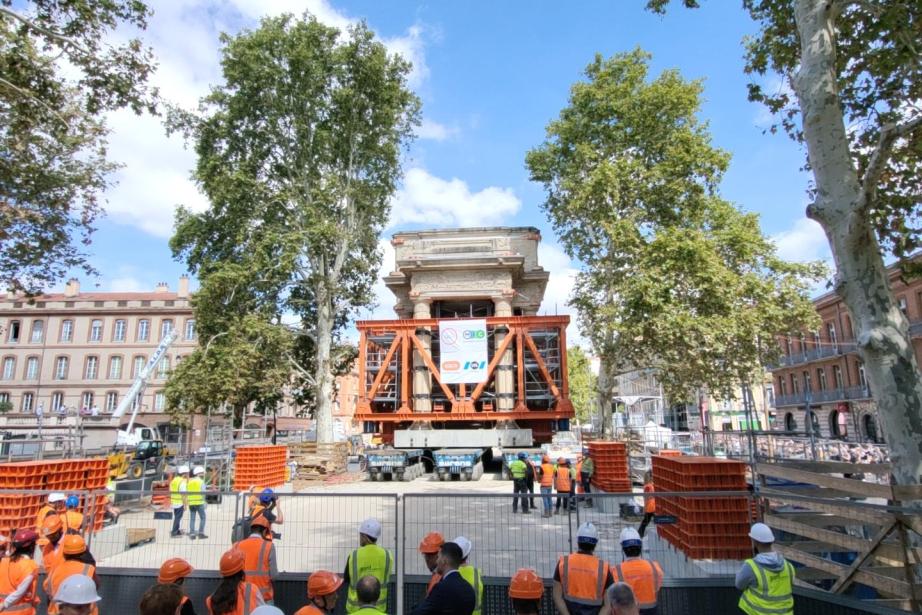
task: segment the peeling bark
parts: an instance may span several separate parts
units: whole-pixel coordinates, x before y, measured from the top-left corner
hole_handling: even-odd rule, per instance
[[[836,83],[835,13],[833,4],[825,0],[796,0],[795,13],[801,49],[801,66],[793,81],[802,114],[804,138],[815,181],[816,199],[807,209],[808,216],[820,223],[828,237],[837,270],[836,289],[850,312],[860,353],[885,437],[890,449],[894,482],[900,486],[922,483],[922,378],[909,335],[908,322],[900,310],[891,291],[878,240],[867,215],[866,196],[874,194],[873,186],[862,186],[850,152],[843,113],[837,96]]]
[[[318,289],[317,295],[318,305],[316,328],[316,339],[315,394],[316,403],[315,412],[315,430],[318,443],[328,443],[333,441],[332,402],[333,382],[331,352],[334,318],[328,293],[324,290]]]

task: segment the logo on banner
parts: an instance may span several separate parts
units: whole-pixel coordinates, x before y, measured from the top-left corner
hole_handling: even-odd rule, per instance
[[[448,321],[439,324],[440,354],[440,371],[443,382],[447,384],[478,383],[486,381],[487,377],[488,351],[488,338],[485,318],[476,320]]]

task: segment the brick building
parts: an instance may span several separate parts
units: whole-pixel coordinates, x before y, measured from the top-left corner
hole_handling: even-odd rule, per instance
[[[834,293],[827,293],[813,301],[822,322],[818,330],[781,340],[783,357],[773,372],[776,414],[773,429],[804,432],[811,428],[817,436],[859,441],[884,442],[862,363],[857,351],[852,323],[844,302]],[[922,363],[922,280],[917,279],[906,282],[900,277],[898,268],[888,268],[892,290],[901,309],[910,322],[910,332],[917,359]]]

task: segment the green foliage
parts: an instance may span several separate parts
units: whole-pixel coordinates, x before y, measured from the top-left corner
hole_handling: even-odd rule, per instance
[[[12,402],[8,401],[0,401],[0,413],[7,413],[13,411],[13,406]]]
[[[884,250],[905,259],[922,247],[920,205],[922,201],[919,179],[922,174],[922,82],[922,4],[916,0],[841,2],[835,30],[836,82],[833,88],[848,122],[849,152],[860,175],[865,175],[886,130],[916,122],[915,129],[893,143],[883,167],[870,189],[874,197],[869,204],[868,213]],[[755,75],[778,74],[787,82],[798,69],[800,62],[800,44],[794,19],[794,0],[744,0],[743,6],[759,24],[759,33],[746,41],[746,74]],[[799,104],[790,88],[767,89],[757,82],[749,84],[749,99],[763,103],[779,118],[780,125],[793,139],[802,140]],[[909,273],[919,274],[920,264],[904,260],[903,267]]]
[[[63,278],[73,266],[92,272],[84,251],[101,208],[99,199],[117,165],[106,160],[106,129],[99,115],[126,106],[138,113],[155,109],[156,94],[145,84],[154,67],[151,54],[137,39],[116,47],[104,41],[117,28],[127,26],[144,29],[149,11],[144,3],[134,0],[76,0],[64,3],[42,0],[13,4],[12,0],[0,0],[0,148],[5,154],[0,160],[0,285],[16,290],[35,292]]]
[[[574,346],[567,349],[567,366],[570,398],[578,419],[584,423],[590,421],[593,404],[595,397],[596,377],[592,370],[589,358],[582,348],[578,346]]]
[[[343,34],[308,15],[300,19],[288,15],[264,19],[258,29],[222,37],[224,82],[201,101],[198,114],[172,109],[169,125],[193,138],[198,159],[194,177],[212,204],[208,210],[197,214],[181,208],[171,246],[203,283],[195,306],[202,337],[214,336],[213,348],[254,342],[229,333],[249,318],[285,333],[286,341],[262,345],[258,351],[270,372],[295,370],[291,386],[301,400],[311,398],[318,408],[318,419],[329,420],[333,378],[351,352],[338,338],[357,308],[369,304],[380,258],[376,243],[388,217],[390,199],[400,175],[400,155],[418,121],[419,100],[405,86],[410,65],[388,53],[363,23]],[[225,398],[220,387],[204,396],[214,404]],[[268,394],[264,389],[247,386],[243,389]],[[239,350],[240,345],[225,348],[230,355]],[[184,402],[180,394],[172,402],[177,406]],[[262,380],[258,372],[246,377]]]
[[[706,125],[698,121],[701,82],[685,82],[676,71],[667,71],[648,81],[648,54],[637,50],[607,59],[596,57],[586,70],[587,81],[573,85],[568,105],[548,127],[546,142],[526,155],[531,178],[544,184],[548,198],[543,204],[567,252],[585,265],[575,284],[573,303],[579,310],[581,327],[612,374],[629,367],[658,367],[666,393],[677,399],[696,386],[725,391],[746,380],[777,356],[776,336],[814,326],[816,315],[806,296],[810,282],[823,273],[819,264],[799,265],[784,262],[775,255],[774,246],[760,233],[757,216],[744,213],[720,198],[717,189],[730,155],[712,147]]]

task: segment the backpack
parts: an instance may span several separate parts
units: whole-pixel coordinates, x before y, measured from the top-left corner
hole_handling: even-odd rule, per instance
[[[237,520],[232,527],[231,542],[236,543],[248,537],[251,532],[251,527],[252,517],[248,515]]]

